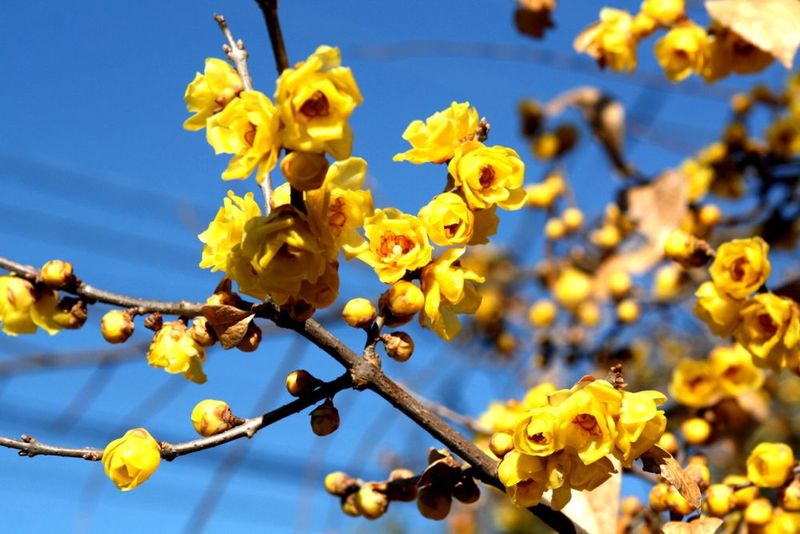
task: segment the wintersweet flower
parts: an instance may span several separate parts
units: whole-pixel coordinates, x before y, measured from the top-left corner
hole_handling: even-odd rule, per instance
[[[768,367],[777,371],[783,366],[789,365],[795,368],[800,350],[800,311],[797,304],[791,299],[770,293],[762,293],[753,297],[741,309],[741,323],[734,334],[737,341],[753,355],[755,363],[761,367]]]
[[[488,147],[477,141],[469,141],[458,147],[448,166],[449,171],[471,209],[484,209],[496,205],[503,209],[514,210],[521,208],[526,203],[526,194],[523,187],[525,165],[513,149],[500,146]]]
[[[514,432],[514,449],[520,452],[534,456],[548,456],[563,448],[560,438],[560,432],[559,427],[561,422],[558,411],[547,407],[540,407],[529,411],[518,423]]]
[[[418,216],[425,226],[429,237],[435,244],[443,246],[460,245],[465,245],[472,241],[475,217],[462,197],[453,193],[446,192],[436,196],[426,205],[420,209]]]
[[[223,110],[243,89],[240,76],[230,64],[223,60],[216,58],[206,58],[204,74],[197,73],[194,79],[187,87],[184,97],[188,111],[195,114],[184,122],[183,127],[188,130],[199,130],[206,127],[207,119]]]
[[[148,350],[147,357],[148,364],[154,367],[162,368],[170,374],[181,374],[190,381],[200,384],[205,383],[207,378],[203,370],[203,364],[206,359],[205,351],[194,339],[182,321],[176,321],[165,323],[155,335]]]
[[[722,392],[717,378],[707,361],[693,360],[682,360],[674,370],[669,390],[673,398],[678,402],[687,406],[698,408],[710,406],[720,399]]]
[[[468,244],[472,245],[487,244],[490,237],[496,234],[499,223],[499,218],[497,215],[497,206],[493,206],[486,209],[473,211],[474,219],[473,234],[471,239]]]
[[[376,209],[373,215],[365,219],[364,226],[366,241],[356,250],[356,257],[373,267],[382,283],[392,283],[403,277],[406,272],[422,268],[430,262],[433,248],[429,243],[425,227],[417,217],[402,212],[394,208]]]
[[[227,196],[223,201],[223,205],[218,211],[214,219],[205,231],[198,235],[198,239],[205,244],[200,264],[200,268],[209,268],[214,271],[227,269],[228,256],[232,249],[241,242],[245,224],[248,220],[261,215],[261,210],[252,193],[248,193],[243,197],[236,196],[232,191],[228,191]]]
[[[444,163],[453,157],[457,148],[463,143],[474,139],[478,133],[479,119],[477,110],[467,102],[460,103],[452,102],[449,108],[435,113],[427,118],[425,122],[417,119],[410,124],[401,136],[411,144],[412,148],[404,153],[395,154],[393,161],[408,161],[415,164],[430,163]]]
[[[352,150],[353,134],[348,122],[349,118],[356,106],[362,103],[363,99],[350,69],[341,65],[340,49],[321,45],[307,60],[283,71],[278,79],[275,100],[284,129],[283,142],[287,148],[307,152],[326,152],[339,161],[350,156]]]
[[[697,300],[694,307],[694,312],[697,317],[704,321],[711,331],[716,335],[722,337],[730,336],[736,329],[741,321],[740,312],[743,302],[730,298],[725,294],[720,292],[719,288],[710,280],[701,284],[695,293]]]
[[[709,363],[713,372],[718,378],[720,385],[727,395],[734,396],[744,392],[756,390],[761,387],[764,379],[763,373],[754,365],[752,355],[738,343],[733,345],[716,347],[709,355]]]
[[[601,67],[608,67],[615,71],[633,71],[637,66],[636,51],[637,40],[634,31],[633,19],[627,11],[610,8],[603,8],[600,12],[600,21],[586,29],[575,39],[574,46],[578,52],[585,52],[595,59]]]
[[[641,7],[641,11],[653,19],[661,25],[668,26],[674,23],[685,15],[685,4],[684,0],[643,0]]]
[[[35,302],[35,291],[33,285],[26,280],[13,276],[0,276],[0,320],[3,332],[8,335],[13,336],[33,333],[38,329],[30,314]]]
[[[245,179],[257,170],[256,178],[258,183],[262,181],[265,173],[271,171],[275,166],[281,145],[279,130],[280,124],[277,111],[270,100],[263,93],[256,91],[242,91],[237,98],[233,100],[220,112],[210,118],[207,123],[207,140],[214,149],[216,154],[225,153],[234,154],[222,175],[222,179]]]
[[[540,502],[543,494],[547,487],[546,469],[547,465],[547,459],[528,455],[512,450],[503,458],[498,467],[498,477],[503,484],[510,499],[519,506],[524,507],[534,506]]]
[[[457,260],[465,253],[465,248],[447,250],[438,258],[424,268],[421,275],[422,289],[425,295],[425,304],[420,317],[421,325],[432,330],[443,339],[450,341],[460,333],[461,325],[457,315],[461,313],[474,313],[480,305],[481,297],[476,283],[482,283],[485,279],[472,271],[461,267]]]
[[[102,460],[105,473],[116,485],[122,491],[128,491],[137,487],[147,480],[157,469],[161,461],[160,448],[155,439],[143,427],[127,431],[124,436],[109,443],[104,449]]]
[[[657,391],[643,391],[634,393],[624,392],[622,396],[622,402],[618,424],[618,434],[616,442],[617,450],[616,454],[624,466],[630,466],[633,461],[658,442],[666,428],[666,418],[663,410],[658,410],[658,406],[667,401],[666,396]]]
[[[791,474],[795,463],[795,459],[792,449],[784,443],[771,443],[765,442],[757,445],[753,450],[747,460],[747,477],[751,482],[760,487],[775,488],[784,484]]]
[[[756,291],[764,284],[770,273],[771,267],[768,258],[769,245],[759,237],[745,239],[737,239],[724,243],[718,247],[715,258],[709,270],[712,280],[719,291],[734,299],[743,299]]]
[[[575,452],[583,463],[588,465],[611,453],[617,437],[617,430],[613,419],[614,411],[614,403],[616,403],[616,412],[619,413],[619,406],[621,394],[612,387],[607,381],[597,381],[608,384],[608,388],[600,386],[588,387],[573,392],[559,405],[561,422],[560,431],[561,438],[565,446]],[[606,389],[611,388],[607,392],[600,389]]]
[[[656,42],[654,51],[658,62],[668,78],[672,81],[679,81],[684,79],[694,72],[700,73],[702,71],[708,47],[706,30],[691,21],[687,21],[673,28],[662,38]]]

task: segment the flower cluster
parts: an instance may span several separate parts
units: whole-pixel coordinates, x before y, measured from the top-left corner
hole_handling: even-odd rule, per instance
[[[508,441],[506,449],[493,447],[493,451],[503,457],[497,472],[510,497],[517,505],[527,507],[537,504],[545,491],[552,490],[552,508],[559,510],[571,499],[571,489],[590,491],[606,481],[616,470],[610,456],[617,458],[624,466],[628,466],[658,441],[667,425],[664,412],[657,407],[667,400],[664,395],[655,391],[630,392],[618,390],[607,381],[586,377],[569,390],[559,390],[548,393],[534,390],[515,416],[509,417],[502,434],[510,435],[511,439],[493,436],[490,445]]]
[[[771,64],[774,58],[769,52],[761,49],[764,45],[763,41],[741,34],[715,20],[707,29],[702,27],[686,16],[684,0],[643,0],[639,13],[632,15],[628,11],[605,7],[600,12],[600,20],[583,31],[576,39],[574,45],[577,51],[586,53],[595,59],[601,67],[607,67],[615,71],[634,71],[637,65],[637,47],[640,42],[659,30],[665,30],[665,35],[654,44],[655,57],[668,78],[672,81],[680,81],[696,73],[711,83],[732,73],[747,74],[762,70]]]

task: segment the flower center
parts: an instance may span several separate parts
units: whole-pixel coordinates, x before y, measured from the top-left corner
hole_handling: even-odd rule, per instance
[[[453,238],[456,234],[457,233],[460,226],[459,222],[451,224],[447,225],[444,225],[444,232],[447,238]]]
[[[488,166],[488,165],[481,168],[479,180],[482,189],[486,189],[492,186],[494,182],[495,176],[495,170],[492,166]]]
[[[529,436],[529,439],[536,444],[540,445],[545,444],[549,441],[547,437],[544,433],[540,432]]]
[[[735,260],[731,266],[731,276],[733,280],[738,282],[744,279],[746,272],[746,268],[747,261],[745,257],[740,257]]]
[[[766,339],[772,338],[777,332],[778,328],[773,321],[769,314],[764,313],[758,315],[757,319],[760,327],[765,335]]]
[[[337,237],[341,234],[343,227],[346,222],[347,218],[344,212],[344,201],[340,198],[338,198],[329,205],[329,212],[328,221],[331,232]]]
[[[304,115],[309,118],[324,117],[329,115],[329,103],[325,94],[320,91],[316,91],[313,95],[304,102],[299,111]]]
[[[584,414],[578,414],[573,418],[572,423],[577,425],[583,430],[588,433],[595,436],[601,434],[598,423],[595,417],[590,414]]]
[[[250,123],[250,128],[244,135],[244,139],[248,145],[252,147],[255,139],[257,129],[256,126]]]
[[[388,231],[382,235],[379,249],[380,255],[384,258],[392,257],[396,258],[409,252],[414,246],[413,241],[407,237],[402,235],[397,235],[390,231]]]

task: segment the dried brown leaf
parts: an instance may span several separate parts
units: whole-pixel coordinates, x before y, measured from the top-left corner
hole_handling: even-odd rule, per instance
[[[702,499],[701,493],[697,483],[687,476],[684,470],[671,454],[656,444],[648,450],[641,458],[643,465],[645,471],[659,474],[683,496],[690,504],[696,508],[700,507]]]
[[[250,323],[254,319],[254,314],[229,305],[207,305],[202,308],[203,313],[206,318],[213,329],[223,348],[228,349],[235,347],[240,343],[246,334]]]
[[[796,52],[800,43],[800,3],[796,0],[706,0],[705,6],[710,16],[722,26],[734,32],[753,45],[777,58],[787,69],[791,69]]]
[[[672,521],[665,524],[662,528],[663,534],[715,534],[723,524],[723,520],[719,518],[701,516],[687,523],[683,522]]]

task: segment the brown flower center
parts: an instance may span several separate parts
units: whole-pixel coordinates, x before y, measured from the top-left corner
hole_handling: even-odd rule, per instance
[[[313,95],[304,102],[300,109],[300,113],[309,118],[323,117],[328,116],[330,112],[328,98],[320,91],[316,91]]]
[[[488,165],[481,168],[479,180],[482,189],[486,189],[492,186],[494,182],[496,173],[493,167]]]
[[[447,238],[453,238],[456,234],[461,225],[460,221],[449,225],[444,225],[444,232]]]
[[[343,227],[346,222],[347,218],[344,212],[344,201],[340,198],[338,198],[330,204],[329,209],[328,221],[331,232],[337,237],[341,234]]]
[[[578,414],[573,418],[572,423],[577,425],[583,430],[592,435],[596,436],[601,434],[600,428],[598,423],[596,419],[593,415],[584,413],[585,414]]]
[[[390,231],[386,231],[381,237],[379,252],[382,257],[399,256],[406,254],[414,247],[414,242],[406,236],[401,235],[397,235]]]
[[[545,444],[548,442],[548,438],[542,433],[541,432],[529,436],[530,440],[536,444],[540,445]]]
[[[738,257],[733,263],[730,268],[731,276],[733,280],[738,282],[744,279],[746,275],[746,271],[747,259],[743,257]]]
[[[758,315],[757,319],[760,327],[763,332],[766,339],[772,338],[776,334],[778,330],[778,326],[773,322],[772,318],[769,314],[763,313]]]
[[[245,131],[244,138],[245,140],[249,146],[253,146],[254,141],[256,134],[257,129],[256,126],[251,123],[250,125],[251,127],[246,133]]]

